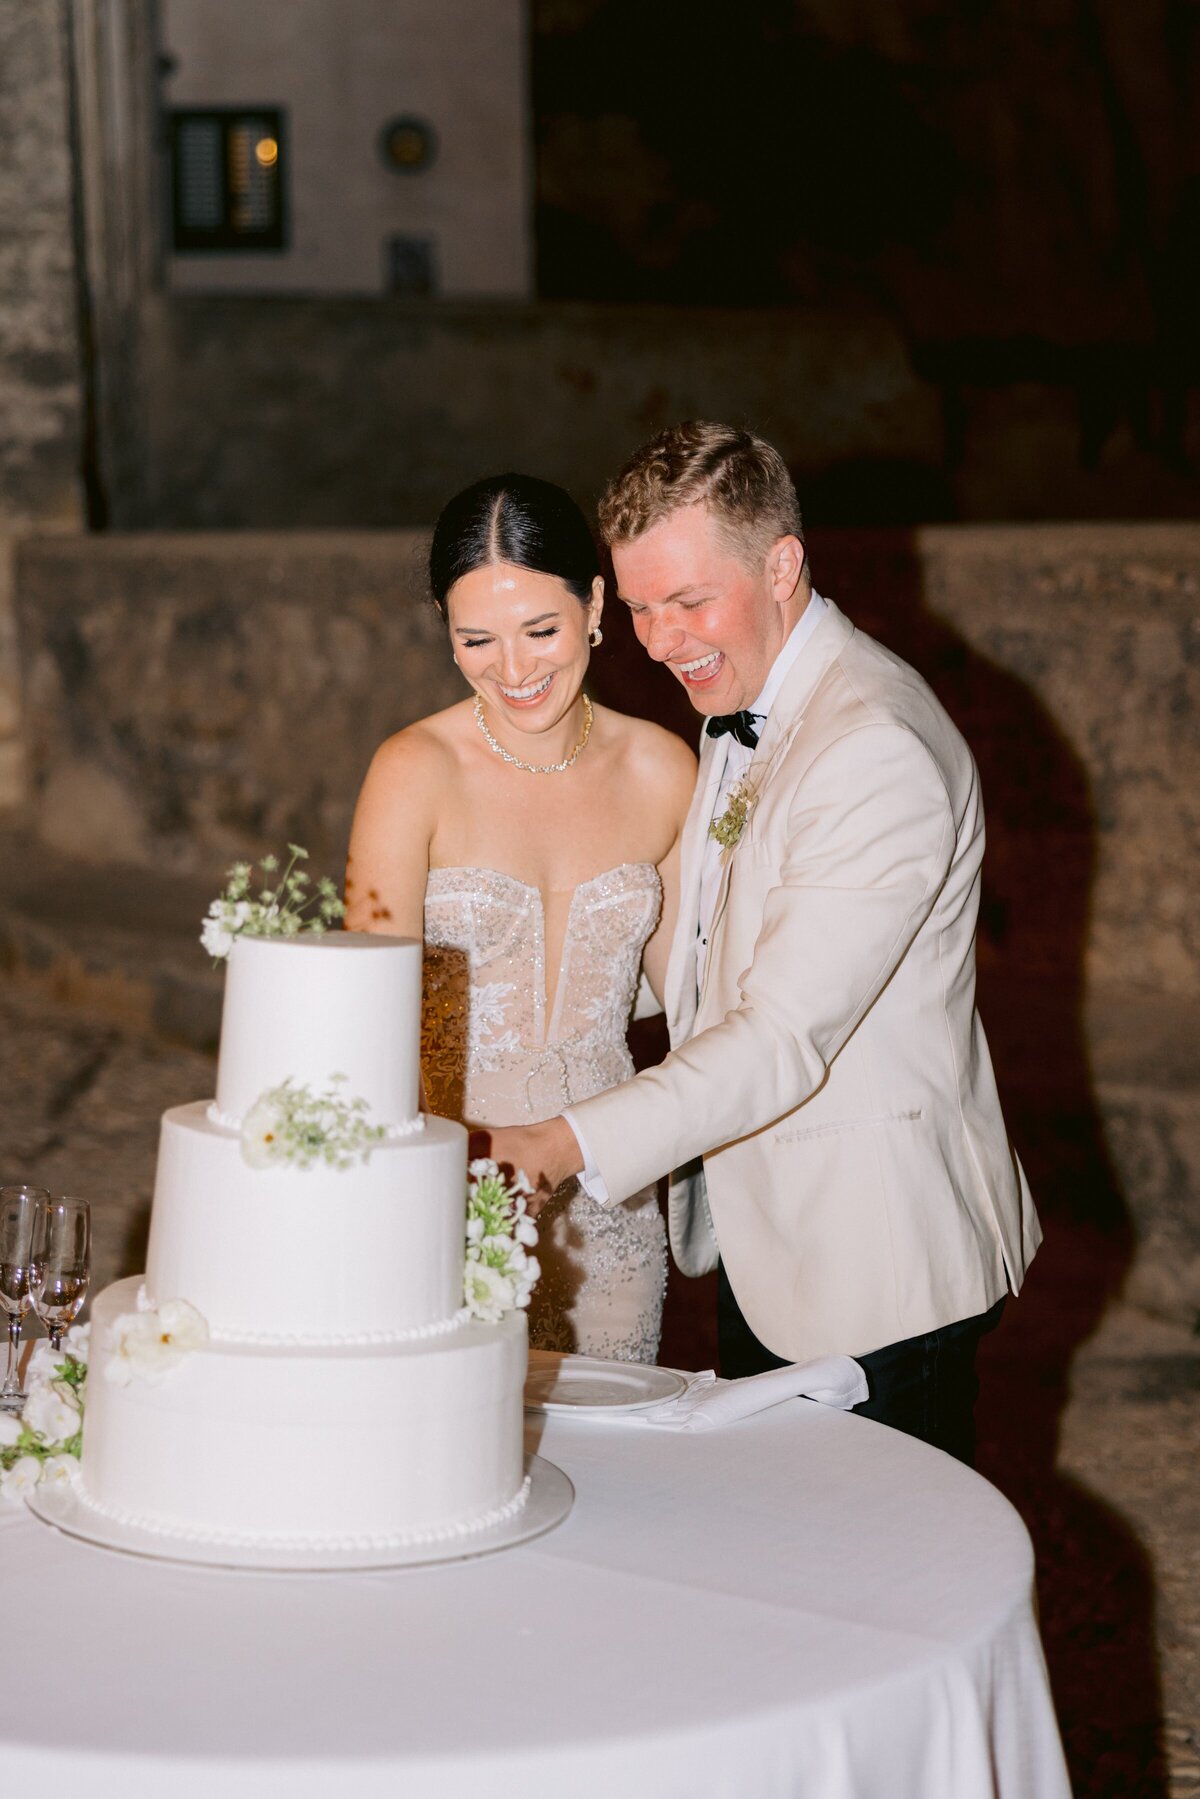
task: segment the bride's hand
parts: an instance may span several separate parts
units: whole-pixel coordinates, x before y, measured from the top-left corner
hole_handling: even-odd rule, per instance
[[[524,1172],[534,1191],[527,1203],[528,1213],[535,1218],[563,1181],[581,1170],[583,1164],[577,1140],[569,1124],[559,1116],[538,1125],[495,1128],[471,1135],[471,1155],[487,1154],[510,1173]],[[487,1141],[486,1149],[476,1147]]]

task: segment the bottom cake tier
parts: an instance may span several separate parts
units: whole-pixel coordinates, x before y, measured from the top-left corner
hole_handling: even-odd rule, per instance
[[[322,1548],[389,1546],[464,1537],[514,1515],[524,1501],[522,1426],[527,1337],[524,1313],[511,1313],[495,1324],[469,1322],[427,1341],[314,1348],[217,1341],[189,1353],[158,1379],[136,1378],[121,1386],[106,1377],[109,1332],[118,1316],[136,1310],[140,1280],[135,1277],[106,1288],[93,1304],[90,1360],[79,1491],[84,1502],[122,1522],[163,1534],[219,1543]]]

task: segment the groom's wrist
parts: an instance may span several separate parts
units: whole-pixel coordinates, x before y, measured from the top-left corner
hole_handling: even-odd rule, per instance
[[[586,1156],[569,1117],[560,1115],[546,1122],[542,1127],[548,1138],[548,1160],[559,1176],[558,1184],[583,1170],[586,1163]]]

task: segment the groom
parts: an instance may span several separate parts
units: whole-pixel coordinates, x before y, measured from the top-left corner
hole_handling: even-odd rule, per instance
[[[600,1204],[618,1203],[672,1169],[668,1222],[676,1261],[691,1276],[717,1268],[721,1372],[732,1377],[836,1351],[854,1355],[866,1370],[871,1397],[857,1410],[972,1459],[975,1346],[1020,1284],[1041,1236],[1022,1170],[1008,1142],[975,997],[974,942],[985,829],[976,767],[964,741],[923,680],[812,589],[796,492],[778,452],[746,431],[695,421],[668,429],[635,455],[606,493],[599,513],[620,593],[647,654],[666,665],[705,720],[697,787],[683,838],[680,906],[664,996],[672,1050],[663,1063],[541,1125],[492,1131],[492,1154],[529,1172],[547,1192],[576,1172]]]

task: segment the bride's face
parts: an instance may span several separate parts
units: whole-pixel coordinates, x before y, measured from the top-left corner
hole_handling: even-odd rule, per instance
[[[534,734],[553,728],[567,713],[578,696],[589,660],[588,632],[599,620],[603,599],[603,583],[597,578],[589,605],[582,604],[560,578],[500,562],[475,569],[455,583],[447,595],[447,612],[452,648],[461,671],[482,699],[517,730]]]

